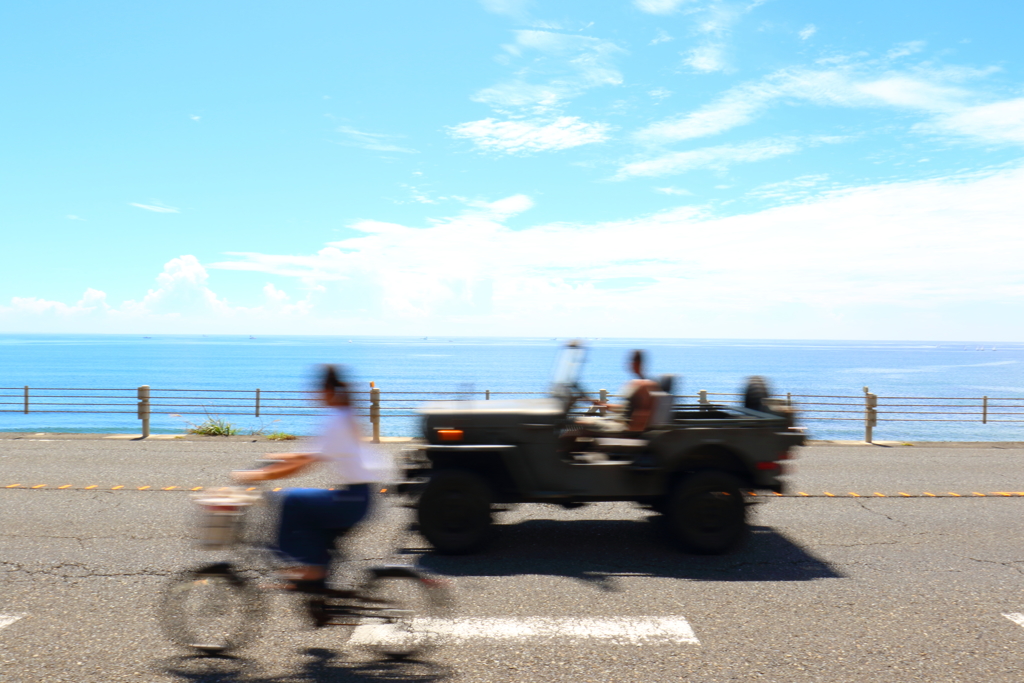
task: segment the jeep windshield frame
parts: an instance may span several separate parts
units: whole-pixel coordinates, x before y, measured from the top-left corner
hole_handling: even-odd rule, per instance
[[[553,376],[553,380],[550,392],[551,396],[564,402],[568,407],[582,391],[579,385],[579,379],[586,360],[586,350],[580,342],[571,342],[562,349],[556,362]]]

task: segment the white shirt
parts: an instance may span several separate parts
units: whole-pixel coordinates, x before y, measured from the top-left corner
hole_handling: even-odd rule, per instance
[[[351,407],[334,407],[323,435],[318,439],[315,457],[328,463],[333,469],[340,484],[378,483],[390,481],[393,475],[390,459],[383,452],[369,447],[363,442],[356,418]]]

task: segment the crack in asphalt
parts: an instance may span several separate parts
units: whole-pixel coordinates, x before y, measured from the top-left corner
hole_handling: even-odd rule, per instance
[[[906,522],[892,517],[886,514],[873,509],[867,506],[865,502],[857,499],[857,502],[862,509],[864,510],[883,517],[904,526],[907,526]]]
[[[1024,574],[1024,568],[1017,566],[1017,563],[1024,563],[1024,560],[1012,561],[1000,561],[983,559],[967,556],[958,555],[962,559],[966,559],[981,563],[991,564],[995,564],[1011,568],[1020,574]]]

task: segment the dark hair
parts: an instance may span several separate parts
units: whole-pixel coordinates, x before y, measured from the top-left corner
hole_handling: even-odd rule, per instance
[[[631,358],[631,363],[638,364],[642,367],[644,362],[644,354],[643,350],[636,349],[632,351]]]
[[[321,391],[332,393],[336,396],[343,398],[347,404],[349,401],[349,388],[348,383],[345,378],[343,370],[333,365],[325,365],[322,372],[321,387]]]

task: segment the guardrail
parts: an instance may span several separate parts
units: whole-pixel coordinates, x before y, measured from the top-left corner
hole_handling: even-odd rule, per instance
[[[142,437],[150,436],[150,415],[204,415],[208,417],[236,416],[315,417],[324,412],[316,391],[200,389],[154,389],[145,385],[134,389],[19,387],[0,387],[0,413],[80,413],[135,414],[142,424]],[[864,387],[861,395],[785,394],[785,403],[799,411],[801,422],[853,421],[864,422],[865,441],[871,442],[877,422],[937,422],[1024,423],[1024,398],[891,396],[879,397]],[[541,392],[459,391],[453,392],[419,391],[384,391],[371,383],[369,391],[351,392],[359,415],[370,419],[374,443],[379,441],[384,418],[415,416],[416,407],[431,401],[469,399],[484,400],[546,396]],[[742,404],[743,394],[700,391],[694,395],[676,397],[677,402]],[[603,401],[613,397],[604,389],[592,395]]]

